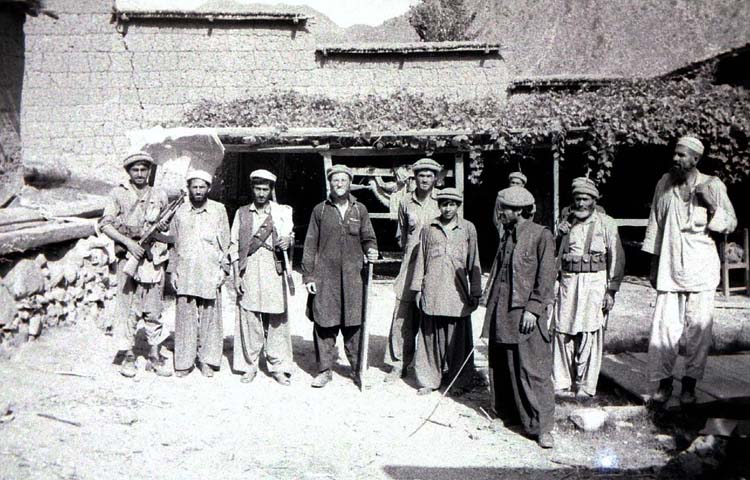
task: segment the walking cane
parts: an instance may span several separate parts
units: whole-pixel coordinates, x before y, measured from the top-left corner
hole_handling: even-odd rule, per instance
[[[358,368],[358,372],[360,387],[360,391],[364,391],[366,387],[366,380],[368,365],[369,335],[368,329],[369,323],[368,318],[370,311],[369,305],[370,291],[370,287],[372,283],[373,273],[373,262],[368,261],[367,266],[367,277],[364,290],[363,303],[363,308],[361,332],[360,353]]]

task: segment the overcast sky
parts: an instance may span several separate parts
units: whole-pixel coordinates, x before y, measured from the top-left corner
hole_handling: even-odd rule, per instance
[[[323,13],[340,26],[347,27],[356,24],[365,24],[375,26],[386,20],[400,15],[407,11],[410,5],[416,4],[420,0],[282,0],[255,0],[254,3],[271,4],[307,5]]]

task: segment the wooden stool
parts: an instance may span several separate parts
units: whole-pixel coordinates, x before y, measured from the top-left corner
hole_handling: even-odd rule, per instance
[[[740,262],[729,263],[726,259],[727,255],[728,239],[728,235],[724,234],[724,239],[721,243],[720,251],[721,255],[722,285],[723,296],[728,297],[732,292],[743,291],[750,296],[750,248],[749,233],[747,227],[743,231],[743,244],[744,252],[743,257]],[[729,279],[729,270],[744,269],[744,285],[731,287]]]

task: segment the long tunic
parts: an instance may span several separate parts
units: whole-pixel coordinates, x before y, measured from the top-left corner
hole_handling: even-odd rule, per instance
[[[189,202],[180,206],[172,219],[170,230],[175,239],[175,258],[171,259],[170,271],[177,276],[177,295],[186,295],[208,299],[215,299],[219,285],[222,283],[228,268],[228,250],[230,238],[228,217],[224,205],[212,200],[207,200],[203,206],[196,208]]]
[[[720,262],[714,240],[709,236],[708,232],[727,233],[733,231],[737,224],[735,212],[726,192],[726,187],[718,178],[698,172],[693,182],[689,184],[689,198],[686,202],[679,195],[679,185],[674,184],[668,172],[657,182],[642,251],[659,256],[656,289],[660,292],[681,292],[714,291],[718,285],[720,277]],[[698,184],[705,184],[709,193],[718,206],[709,222],[707,209],[703,206],[694,191]]]
[[[481,273],[476,228],[471,222],[458,218],[455,222],[447,226],[442,224],[439,219],[434,219],[420,234],[421,239],[416,250],[411,290],[415,292],[422,292],[421,308],[424,313],[431,316],[464,317],[470,315],[473,309],[470,305],[471,297],[481,297]]]
[[[362,273],[365,253],[370,249],[377,249],[376,237],[366,207],[350,195],[348,208],[343,217],[330,199],[316,205],[311,215],[305,240],[302,263],[303,279],[305,283],[316,282],[317,292],[313,301],[312,310],[315,323],[323,327],[346,326],[360,325],[362,321],[363,280]]]
[[[273,251],[273,235],[269,235],[265,242],[265,246],[261,246],[258,250],[248,257],[246,266],[241,279],[244,290],[240,303],[243,309],[256,312],[280,314],[286,311],[286,298],[284,290],[283,276],[278,274],[275,263],[275,255]],[[254,203],[244,207],[249,210],[252,217],[252,226],[250,234],[254,236],[269,214],[273,217],[274,205],[270,200],[261,211],[257,209]],[[239,260],[239,239],[241,228],[239,219],[240,215],[238,209],[231,228],[229,253],[232,263]]]
[[[416,252],[415,248],[419,241],[422,228],[441,214],[435,195],[436,195],[434,188],[431,193],[425,199],[420,201],[414,192],[403,200],[398,211],[398,222],[400,235],[398,239],[404,254],[399,273],[394,283],[394,289],[397,300],[411,302],[415,293],[410,289],[412,281]]]
[[[555,313],[555,330],[561,333],[572,334],[596,331],[604,326],[604,315],[602,309],[602,301],[607,290],[618,291],[624,274],[625,261],[623,248],[619,238],[616,221],[607,215],[596,211],[583,221],[576,221],[569,230],[569,255],[580,256],[589,253],[606,255],[607,269],[596,272],[577,273],[561,271]],[[589,251],[584,251],[586,240],[590,229],[594,228]]]

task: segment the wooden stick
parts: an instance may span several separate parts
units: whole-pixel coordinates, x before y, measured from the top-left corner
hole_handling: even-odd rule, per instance
[[[63,419],[50,414],[42,413],[38,413],[35,415],[45,418],[57,421],[63,423],[78,427],[81,427],[81,424],[79,422]]]
[[[474,354],[476,347],[473,347],[472,349],[465,359],[460,368],[448,386],[444,391],[441,396],[436,403],[434,407],[430,413],[423,421],[408,437],[409,439],[414,435],[428,422],[429,422],[432,416],[435,412],[442,401],[458,378],[471,357]]]
[[[368,316],[370,312],[369,303],[370,294],[369,290],[372,283],[373,273],[373,263],[368,260],[367,267],[367,278],[364,290],[363,307],[363,314],[361,330],[360,358],[358,371],[360,386],[360,390],[364,392],[365,386],[365,377],[367,372],[369,359],[368,356],[369,345]]]

